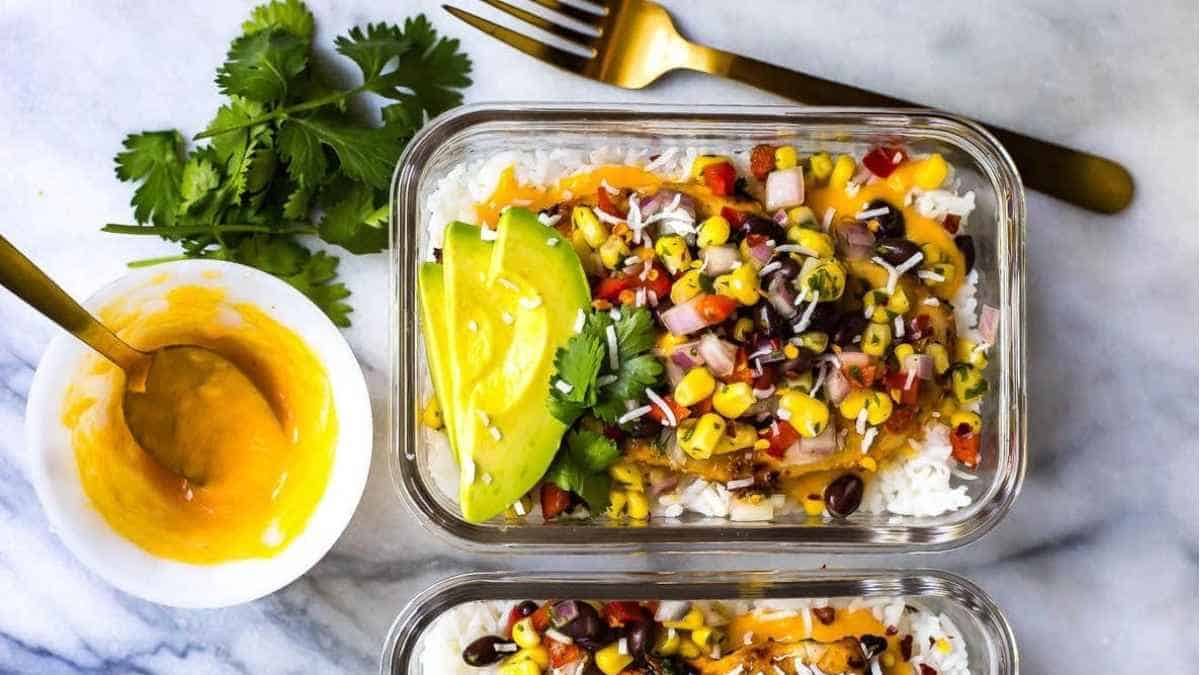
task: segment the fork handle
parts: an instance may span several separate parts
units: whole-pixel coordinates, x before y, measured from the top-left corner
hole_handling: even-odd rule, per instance
[[[1134,187],[1131,175],[1121,164],[1109,159],[987,124],[981,123],[1008,151],[1027,186],[1077,206],[1101,213],[1115,213],[1127,207],[1132,199]],[[711,52],[701,62],[705,72],[725,76],[776,94],[811,105],[865,107],[926,107],[903,100],[780,67],[769,63],[707,47],[700,48]]]

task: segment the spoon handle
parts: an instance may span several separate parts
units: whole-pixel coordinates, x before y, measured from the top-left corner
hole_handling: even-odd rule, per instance
[[[116,336],[80,305],[39,268],[12,245],[7,239],[0,235],[0,284],[57,324],[127,372],[134,373],[145,369],[151,357],[147,353],[134,349]]]

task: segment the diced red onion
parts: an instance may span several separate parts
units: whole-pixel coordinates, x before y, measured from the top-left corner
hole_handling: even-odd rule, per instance
[[[663,474],[663,476],[659,481],[650,483],[647,489],[647,495],[651,497],[656,497],[656,496],[674,488],[678,483],[679,478],[677,473],[669,472]]]
[[[688,195],[672,190],[661,190],[639,205],[643,220],[661,211],[672,203],[678,194],[679,202],[677,208],[686,212],[693,220],[696,215],[696,204],[694,199]]]
[[[862,260],[871,257],[875,243],[875,236],[864,223],[856,220],[845,219],[838,222],[833,228],[838,251],[845,257],[852,260]]]
[[[795,305],[795,295],[789,282],[782,274],[776,274],[768,285],[767,292],[767,299],[776,310],[786,318],[792,318],[798,311]]]
[[[999,310],[992,306],[984,304],[982,308],[978,328],[983,338],[984,342],[989,345],[995,344],[996,334],[1000,316]]]
[[[843,371],[852,367],[864,368],[871,365],[871,357],[863,352],[857,352],[843,351],[839,356]]]
[[[774,255],[774,248],[766,242],[762,242],[748,248],[751,257],[760,267],[766,265]]]
[[[850,382],[838,368],[831,368],[824,382],[824,387],[827,399],[832,403],[836,405],[841,403],[849,393],[851,388]]]
[[[736,248],[732,246],[708,246],[700,249],[700,256],[703,261],[703,272],[710,276],[714,276],[727,273],[735,269],[740,261],[740,256]]]
[[[933,360],[930,356],[923,354],[912,354],[905,358],[902,368],[903,372],[915,372],[917,377],[923,380],[932,380],[934,375],[934,367]]]
[[[664,364],[667,379],[669,384],[673,389],[682,380],[685,375],[685,370],[672,359],[667,359]]]
[[[705,333],[699,343],[699,354],[710,370],[718,377],[724,377],[729,375],[734,371],[737,350],[737,346],[722,340],[712,333]]]
[[[700,342],[696,341],[692,341],[678,346],[673,350],[670,356],[672,361],[682,368],[689,369],[697,366],[704,365],[705,361],[699,350]]]
[[[708,296],[701,294],[682,304],[674,306],[660,314],[660,319],[663,325],[675,336],[688,335],[710,325],[700,313],[698,307],[700,301]]]
[[[801,205],[804,200],[804,180],[802,168],[798,166],[788,169],[772,171],[767,177],[766,186],[765,206],[768,211]]]
[[[836,451],[837,447],[834,425],[830,424],[818,436],[811,438],[803,437],[788,447],[781,461],[782,465],[802,465],[817,462]]]
[[[667,600],[659,602],[658,606],[655,612],[654,619],[659,622],[670,621],[676,621],[682,618],[690,609],[691,603],[687,601]]]
[[[788,219],[787,210],[781,209],[776,211],[773,217],[774,222],[782,226],[788,226]]]
[[[758,400],[749,407],[742,415],[742,417],[756,417],[763,414],[774,414],[778,407],[779,396],[772,395],[766,398]]]

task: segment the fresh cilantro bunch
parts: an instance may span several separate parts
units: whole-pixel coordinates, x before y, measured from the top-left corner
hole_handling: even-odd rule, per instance
[[[606,471],[621,455],[615,442],[598,432],[586,429],[574,429],[566,435],[564,444],[545,475],[545,479],[555,484],[562,489],[572,492],[582,497],[593,513],[600,513],[608,507],[611,480]]]
[[[279,276],[309,296],[340,326],[349,326],[348,288],[336,281],[338,258],[310,250],[298,237],[314,236],[356,254],[378,252],[388,245],[388,182],[402,150],[425,120],[461,103],[461,89],[469,84],[470,60],[458,48],[458,41],[439,37],[423,14],[407,19],[403,27],[382,23],[352,29],[335,40],[335,50],[357,64],[362,84],[348,89],[334,88],[320,76],[313,57],[313,15],[300,0],[275,0],[254,9],[217,72],[216,83],[228,100],[196,140],[209,139],[208,144],[186,149],[183,137],[173,129],[128,135],[115,163],[118,179],[137,184],[132,200],[136,225],[109,224],[105,232],[157,235],[182,245],[182,255],[131,263],[141,265],[183,258],[208,258],[240,262]],[[381,108],[381,125],[365,123],[348,109],[357,96],[370,93],[392,101]]]
[[[663,366],[653,354],[648,353],[654,344],[654,321],[647,308],[623,306],[615,318],[607,311],[594,311],[589,314],[582,331],[570,338],[565,346],[558,349],[555,358],[556,372],[550,387],[549,407],[552,414],[565,424],[572,425],[586,412],[611,425],[627,412],[626,400],[638,403],[646,400],[645,390],[658,384],[663,373]],[[608,328],[615,330],[619,367],[613,370],[608,355]],[[553,384],[560,380],[569,385],[567,394]]]

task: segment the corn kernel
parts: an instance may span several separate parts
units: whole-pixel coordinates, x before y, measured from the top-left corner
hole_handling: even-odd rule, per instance
[[[663,626],[669,629],[695,630],[705,627],[703,612],[698,608],[692,607],[683,617],[675,621],[664,621]]]
[[[784,354],[787,359],[796,359],[799,355],[799,351],[798,347],[790,343],[789,343],[784,346]]]
[[[752,426],[747,424],[733,423],[733,434],[728,433],[723,436],[714,450],[714,454],[720,455],[748,448],[753,447],[757,440],[757,430]]]
[[[972,433],[979,433],[982,426],[982,421],[980,415],[971,411],[963,411],[959,410],[949,417],[952,429],[957,429],[963,424],[967,425]]]
[[[654,250],[673,275],[690,264],[691,258],[686,240],[681,235],[667,235],[656,240]]]
[[[791,225],[807,229],[819,229],[819,225],[817,221],[816,217],[811,208],[804,206],[798,206],[792,208],[787,211],[788,220]],[[789,233],[789,239],[791,238]]]
[[[693,630],[690,635],[691,641],[701,648],[705,648],[707,645],[714,632],[712,628],[702,627]]]
[[[942,186],[948,174],[948,166],[942,155],[935,153],[921,161],[914,171],[913,178],[917,186],[923,189],[932,190]]]
[[[897,286],[887,302],[887,309],[894,315],[902,315],[909,311],[911,305],[908,297],[903,288]]]
[[[634,658],[632,655],[620,653],[619,644],[615,642],[600,649],[595,655],[595,665],[606,675],[616,675],[633,662]]]
[[[876,460],[869,456],[865,456],[860,459],[858,463],[860,467],[868,471],[874,472],[878,468]]]
[[[712,413],[703,414],[697,421],[687,420],[679,427],[677,436],[679,445],[687,454],[696,459],[706,459],[710,457],[725,431],[726,424],[722,416]]]
[[[711,155],[700,155],[694,160],[691,169],[692,178],[700,178],[704,170],[710,166],[727,162],[733,163],[728,157]]]
[[[787,377],[787,386],[791,388],[803,391],[810,391],[813,387],[815,382],[811,369],[798,375],[792,375]]]
[[[609,491],[609,505],[607,513],[610,519],[618,520],[621,518],[627,503],[627,498],[624,492],[618,489],[613,489]]]
[[[632,520],[646,520],[649,516],[649,502],[644,492],[630,491],[626,494],[628,502],[628,514]]]
[[[892,413],[893,407],[891,399],[883,392],[867,389],[855,389],[848,394],[839,405],[839,411],[846,420],[856,420],[861,411],[867,410],[867,422],[872,425],[878,425],[886,422]]]
[[[715,215],[706,219],[700,226],[697,232],[697,246],[701,248],[709,246],[717,246],[725,244],[729,238],[731,230],[731,226],[727,219],[719,215]]]
[[[821,354],[827,349],[829,341],[829,337],[827,333],[816,331],[806,331],[798,336],[800,342],[800,346],[810,350],[817,354]]]
[[[903,367],[905,359],[915,354],[914,348],[909,344],[905,343],[901,343],[894,348],[893,353],[898,364]]]
[[[530,660],[512,661],[510,661],[502,664],[497,671],[498,675],[542,675],[542,669],[534,662]]]
[[[956,273],[956,267],[951,263],[937,263],[929,267],[929,271],[947,281],[953,279]],[[928,286],[935,286],[945,282],[936,280],[938,279],[931,276],[922,278],[923,283]]]
[[[672,303],[678,305],[684,303],[698,295],[701,291],[700,279],[701,279],[701,273],[694,269],[687,272],[674,282],[671,289],[670,296]]]
[[[883,323],[869,323],[863,334],[862,345],[863,352],[869,355],[877,357],[882,357],[886,351],[892,340],[892,330],[890,322]]]
[[[656,343],[657,349],[663,353],[670,353],[678,346],[687,342],[688,340],[687,336],[676,336],[668,331],[658,338]]]
[[[681,641],[678,654],[685,659],[694,659],[699,657],[701,653],[700,648],[693,642],[689,640]]]
[[[514,641],[520,647],[524,648],[533,647],[539,645],[541,641],[540,636],[534,627],[532,622],[532,618],[527,617],[515,623],[512,629],[512,636]]]
[[[943,261],[946,257],[945,253],[939,245],[930,242],[921,245],[920,249],[922,253],[922,265],[932,265]]]
[[[829,422],[829,409],[825,403],[795,389],[785,389],[780,394],[778,406],[780,411],[786,414],[786,420],[802,436],[808,438],[814,438],[824,431]]]
[[[891,668],[895,666],[896,662],[896,659],[894,655],[890,653],[884,653],[880,658],[881,663],[887,668]]]
[[[809,160],[811,173],[816,179],[823,181],[829,178],[833,170],[833,162],[827,153],[822,152],[812,156]]]
[[[856,170],[856,164],[853,158],[844,154],[838,156],[830,174],[829,178],[831,186],[837,189],[844,189],[846,185],[853,176]]]
[[[961,403],[968,403],[980,399],[988,388],[988,384],[981,371],[973,366],[959,363],[951,369],[952,381],[952,388],[956,399]]]
[[[747,340],[749,336],[754,330],[754,323],[752,319],[745,317],[741,317],[735,324],[733,331],[734,340],[738,342],[743,342]]]
[[[682,640],[676,629],[668,628],[668,631],[659,631],[654,648],[653,653],[664,656],[672,656],[678,653],[679,644]]]
[[[691,369],[680,381],[674,389],[674,398],[678,404],[689,407],[698,403],[712,395],[716,387],[716,380],[706,367],[700,366]]]
[[[938,405],[937,410],[942,419],[947,420],[951,418],[958,410],[957,402],[950,395],[941,399]]]
[[[608,238],[610,234],[608,228],[602,223],[590,208],[581,205],[573,207],[572,214],[572,223],[582,233],[585,240],[590,247],[594,249],[599,248]]]
[[[810,251],[819,258],[831,258],[834,254],[834,247],[832,238],[828,234],[798,225],[788,227],[787,236],[790,241]]]
[[[760,296],[759,292],[760,288],[758,274],[754,266],[748,264],[744,264],[738,268],[727,274],[719,276],[714,282],[714,289],[717,293],[734,299],[743,305],[750,306],[757,303]]]
[[[611,477],[631,489],[636,491],[640,491],[644,490],[643,476],[640,470],[635,466],[626,462],[619,462],[609,467],[609,473]]]
[[[933,360],[934,370],[939,375],[944,374],[949,368],[951,364],[947,350],[945,346],[939,343],[931,343],[926,346],[925,351]]]
[[[599,252],[602,264],[608,269],[614,269],[623,264],[630,251],[625,241],[617,236],[611,236],[599,247]]]
[[[441,429],[444,424],[440,406],[436,396],[431,396],[424,408],[421,415],[422,423],[429,428],[436,430]]]
[[[781,146],[776,149],[774,154],[775,168],[779,170],[791,169],[797,166],[798,160],[796,149],[792,146]]]
[[[952,649],[951,645],[947,639],[943,638],[936,642],[936,649],[944,654],[948,654]]]
[[[729,419],[736,419],[746,412],[754,403],[755,399],[751,385],[745,382],[737,382],[729,384],[721,384],[714,393],[712,401],[714,409],[722,416]]]
[[[510,664],[527,663],[532,663],[541,670],[549,667],[550,661],[550,657],[548,649],[544,646],[540,645],[521,649],[509,657],[505,662]]]
[[[814,292],[822,303],[839,299],[844,292],[846,280],[846,271],[842,264],[834,258],[821,260],[811,259],[802,268],[797,286],[804,297],[811,299]]]
[[[755,442],[753,446],[755,450],[765,450],[769,449],[770,445],[769,441],[765,439],[760,439]]]
[[[963,338],[959,338],[956,345],[956,361],[969,364],[976,368],[983,370],[987,368],[988,360],[986,353],[984,349],[979,349],[977,343]]]

